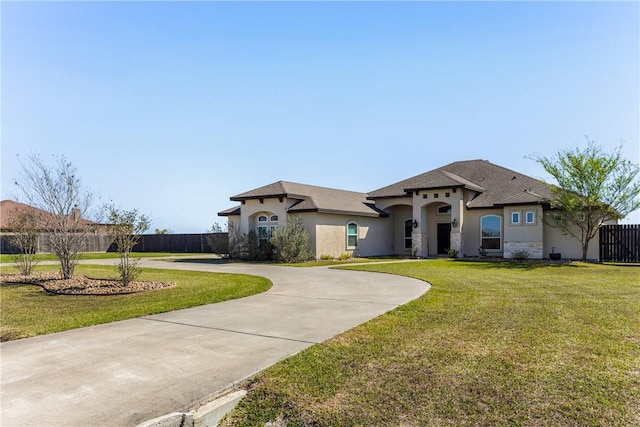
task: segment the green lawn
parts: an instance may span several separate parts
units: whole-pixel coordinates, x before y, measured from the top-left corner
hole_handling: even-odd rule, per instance
[[[271,367],[247,383],[248,395],[223,425],[255,426],[281,418],[291,425],[337,426],[625,426],[640,425],[640,268],[586,264],[553,265],[430,260],[420,262],[354,266],[345,268],[398,274],[428,280],[434,287],[422,297],[324,343],[312,347]]]
[[[4,341],[104,323],[239,298],[266,291],[271,287],[271,282],[264,278],[246,275],[234,274],[152,269],[145,269],[138,280],[165,281],[177,283],[176,287],[157,291],[126,295],[98,296],[77,296],[57,295],[46,293],[39,286],[20,284],[1,284],[0,289],[1,310],[0,315],[0,340]],[[94,277],[116,277],[115,268],[110,266],[77,265],[75,273]],[[57,271],[58,265],[39,266],[38,270]]]
[[[165,257],[188,257],[212,255],[214,254],[198,253],[181,253],[159,252],[132,252],[130,256],[134,258]],[[90,252],[81,254],[80,260],[104,259],[119,258],[119,252]],[[59,259],[56,255],[48,253],[41,254],[35,254],[35,261],[58,261]],[[13,256],[9,254],[0,254],[0,263],[13,263]]]
[[[280,263],[275,265],[297,267],[307,267],[330,266],[339,266],[347,264],[358,264],[380,262],[394,261],[398,261],[398,258],[350,258],[352,259],[339,260],[341,259],[325,260],[313,260],[304,262],[294,263]]]
[[[315,260],[303,262],[291,263],[282,263],[266,261],[255,261],[251,262],[241,261],[236,262],[272,265],[277,266],[302,267],[336,266],[340,266],[348,264],[354,264],[391,261],[398,261],[398,258],[351,258],[353,259],[341,260],[337,259],[329,260]],[[226,259],[221,259],[197,257],[190,257],[186,256],[173,259],[174,262],[188,262],[208,264],[225,264],[237,261],[230,261]]]

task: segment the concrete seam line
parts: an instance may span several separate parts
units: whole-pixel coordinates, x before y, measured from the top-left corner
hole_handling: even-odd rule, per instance
[[[226,332],[246,335],[259,337],[266,338],[276,339],[288,341],[297,342],[308,344],[317,344],[317,342],[290,338],[259,334],[228,329],[205,326],[189,324],[187,323],[176,322],[157,319],[153,319],[148,317],[140,317],[139,320],[145,320],[178,325],[205,329],[221,331]]]
[[[273,293],[264,295],[270,297],[281,297],[294,298],[316,300],[323,300],[344,302],[348,302],[363,303],[368,304],[385,306],[394,307],[398,306],[398,304],[393,304],[381,302],[361,300],[344,299],[338,298],[314,297],[310,297],[290,295]]]

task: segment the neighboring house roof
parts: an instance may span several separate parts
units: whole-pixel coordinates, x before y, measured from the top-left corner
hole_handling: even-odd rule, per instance
[[[483,208],[516,204],[547,203],[552,197],[550,186],[543,182],[520,173],[491,163],[485,160],[472,160],[453,163],[373,191],[368,194],[368,199],[373,200],[380,198],[404,197],[410,195],[412,191],[452,188],[463,188],[474,191],[478,194],[466,205],[470,208]]]
[[[32,206],[10,200],[2,200],[0,203],[0,229],[5,230],[11,229],[11,217],[22,214],[26,214],[34,216],[42,216],[46,215],[46,212]]]
[[[281,198],[299,199],[297,203],[288,208],[288,212],[294,213],[299,212],[318,212],[377,217],[387,215],[384,211],[377,209],[371,201],[367,200],[367,194],[356,192],[309,185],[284,181],[280,181],[231,197],[231,201],[241,201],[254,199]],[[239,215],[239,206],[222,211],[218,215],[222,216]]]
[[[15,215],[24,214],[28,214],[37,217],[46,218],[50,216],[50,214],[43,210],[29,205],[11,200],[0,201],[0,230],[11,230],[11,217]],[[94,222],[81,218],[80,223],[84,225],[99,225]]]

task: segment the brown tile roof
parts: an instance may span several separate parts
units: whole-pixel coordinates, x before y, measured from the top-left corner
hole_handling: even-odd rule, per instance
[[[29,214],[35,216],[43,216],[47,213],[43,211],[32,206],[10,200],[2,200],[0,203],[0,229],[6,230],[10,229],[10,225],[11,217],[15,215],[22,214]]]
[[[233,216],[240,215],[241,213],[241,206],[236,206],[231,208],[218,212],[218,216]]]
[[[22,203],[11,200],[0,201],[0,230],[6,230],[10,229],[10,224],[11,216],[22,213],[26,213],[38,217],[47,218],[50,214],[47,212],[38,208]],[[80,223],[87,225],[98,225],[97,223],[81,218]]]
[[[541,181],[484,160],[472,160],[456,162],[373,191],[368,194],[369,199],[374,200],[378,198],[403,197],[412,191],[445,188],[465,188],[478,193],[468,204],[468,208],[482,208],[513,204],[541,203],[546,202],[552,197],[550,187]]]
[[[284,197],[301,200],[289,208],[287,212],[318,212],[377,217],[387,213],[373,207],[373,203],[367,200],[367,194],[356,192],[283,181],[273,183],[232,197],[231,201],[240,201],[254,199]],[[228,215],[234,209],[229,209],[218,214],[222,216]]]

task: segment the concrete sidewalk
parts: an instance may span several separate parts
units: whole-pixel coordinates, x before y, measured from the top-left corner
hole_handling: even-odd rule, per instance
[[[242,264],[211,264],[157,261],[147,259],[140,262],[143,267],[242,273],[266,277],[274,283],[268,292],[242,299],[4,343],[0,344],[2,426],[131,426],[170,412],[188,410],[195,404],[215,395],[268,366],[313,344],[318,343],[418,297],[428,290],[429,285],[419,280],[384,274],[335,270],[320,267],[300,268]],[[91,264],[114,264],[114,260],[86,261]]]

